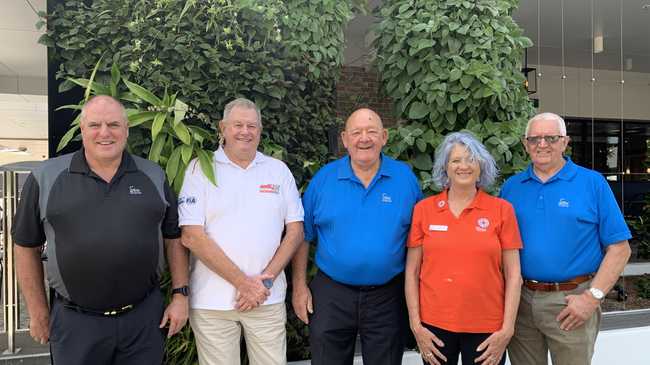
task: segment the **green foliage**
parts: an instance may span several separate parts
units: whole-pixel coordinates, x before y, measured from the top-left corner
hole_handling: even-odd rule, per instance
[[[636,246],[636,259],[645,260],[650,259],[650,193],[645,195],[643,210],[640,215],[636,216],[627,217],[627,222],[632,230],[632,239],[630,240],[633,247]],[[648,154],[646,154],[647,158],[645,162],[646,167],[650,167],[650,140],[646,141]]]
[[[377,67],[381,75],[384,92],[395,101],[395,110],[404,123],[391,131],[386,151],[390,155],[409,162],[422,180],[425,190],[432,192],[430,173],[433,163],[432,156],[443,135],[452,131],[470,130],[482,141],[494,156],[504,177],[524,168],[526,159],[525,152],[520,142],[526,120],[534,113],[524,86],[525,79],[520,71],[524,48],[531,45],[530,40],[522,35],[522,31],[513,21],[510,15],[517,4],[517,0],[485,0],[481,1],[455,0],[425,1],[385,0],[376,12],[381,19],[376,29]]]
[[[327,156],[326,131],[336,125],[334,92],[342,61],[343,27],[351,16],[352,4],[334,0],[301,1],[293,0],[95,0],[90,3],[81,1],[70,1],[57,5],[54,12],[47,17],[47,32],[39,41],[50,47],[54,60],[61,63],[57,73],[58,79],[77,78],[90,74],[99,56],[103,55],[110,60],[98,68],[98,82],[107,86],[110,73],[110,65],[113,61],[128,80],[142,86],[156,95],[163,95],[165,89],[177,91],[179,98],[187,102],[188,108],[185,123],[216,132],[216,121],[220,120],[224,105],[235,97],[244,96],[256,102],[263,111],[263,138],[286,149],[286,160],[300,184],[308,175],[302,168],[304,161],[324,162]],[[60,91],[65,91],[75,85],[70,80],[61,84]],[[354,6],[360,7],[363,3],[358,0]]]
[[[638,297],[646,299],[650,299],[650,277],[649,275],[645,275],[641,277],[640,276],[636,284],[636,288],[638,292]]]
[[[116,63],[111,68],[110,85],[104,85],[94,81],[97,70],[103,61],[100,57],[89,79],[68,78],[72,83],[85,87],[84,98],[76,105],[69,105],[58,108],[80,110],[92,95],[109,95],[121,101],[126,108],[130,130],[130,135],[127,148],[132,152],[145,156],[150,160],[160,164],[165,171],[169,184],[179,193],[187,166],[192,159],[198,157],[202,169],[209,181],[216,185],[215,173],[211,162],[212,152],[203,148],[203,143],[213,144],[211,133],[196,126],[187,126],[183,121],[188,108],[184,102],[177,98],[175,93],[171,95],[165,90],[164,96],[160,98],[141,86],[124,79]],[[64,148],[79,130],[80,114],[72,122],[71,127],[61,140],[57,148],[57,152]]]

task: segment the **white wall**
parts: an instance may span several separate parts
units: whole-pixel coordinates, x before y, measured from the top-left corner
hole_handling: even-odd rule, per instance
[[[540,99],[540,111],[548,111],[569,116],[591,118],[593,105],[593,117],[598,118],[610,118],[617,119],[621,118],[621,104],[623,107],[623,119],[650,120],[650,73],[623,72],[624,83],[621,85],[621,71],[594,70],[595,82],[591,82],[591,69],[565,67],[564,94],[562,90],[562,67],[543,65],[537,68],[537,72],[541,72],[542,76],[538,78],[537,93],[531,96]],[[623,92],[623,102],[621,103],[621,88]],[[592,100],[592,83],[593,85],[593,103]]]

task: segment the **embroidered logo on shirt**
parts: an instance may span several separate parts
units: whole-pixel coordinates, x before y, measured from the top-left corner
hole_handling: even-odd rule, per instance
[[[279,194],[280,189],[280,185],[274,184],[261,184],[259,188],[259,192],[264,193],[270,193]]]
[[[142,193],[140,189],[135,187],[131,185],[130,187],[129,185],[129,194],[132,195],[142,195]]]
[[[477,223],[476,230],[481,232],[485,232],[489,226],[490,223],[488,219],[483,217],[477,220]]]
[[[558,203],[558,207],[567,208],[570,206],[569,201],[563,198],[561,198]]]
[[[392,199],[388,194],[384,193],[382,193],[382,196],[381,201],[384,203],[392,203]]]
[[[186,203],[189,205],[192,205],[196,203],[196,197],[192,196],[185,197],[183,196],[178,198],[178,206],[180,206]]]
[[[437,204],[439,208],[440,208],[444,207],[446,203],[444,202],[446,201],[442,200],[437,203]]]

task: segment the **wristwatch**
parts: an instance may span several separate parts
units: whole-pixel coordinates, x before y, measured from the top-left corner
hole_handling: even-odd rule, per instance
[[[599,289],[594,287],[590,287],[592,288],[589,288],[589,291],[594,298],[600,301],[605,297],[605,294]]]
[[[172,295],[176,294],[180,294],[187,297],[188,295],[189,297],[189,286],[186,285],[181,287],[172,289]]]

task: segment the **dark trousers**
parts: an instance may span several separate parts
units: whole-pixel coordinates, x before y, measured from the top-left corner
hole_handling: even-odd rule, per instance
[[[483,353],[475,350],[481,343],[491,335],[491,333],[471,333],[453,332],[423,323],[422,324],[444,343],[444,347],[437,348],[448,360],[442,364],[447,364],[454,365],[458,364],[459,354],[462,354],[462,365],[475,365],[477,364],[473,361]],[[505,353],[498,365],[505,365],[506,354]]]
[[[143,301],[139,303],[130,311],[119,316],[107,317],[84,313],[66,307],[64,303],[58,298],[54,298],[50,316],[50,349],[54,365],[160,365],[163,359],[164,347],[164,336],[159,326],[162,316],[164,303],[161,292],[155,288]]]
[[[403,275],[399,275],[386,284],[380,286],[356,287],[343,284],[335,281],[319,271],[310,284],[313,300],[314,313],[309,317],[311,360],[312,365],[352,365],[357,334],[361,337],[363,364],[384,365],[401,365],[404,347],[406,316]]]

